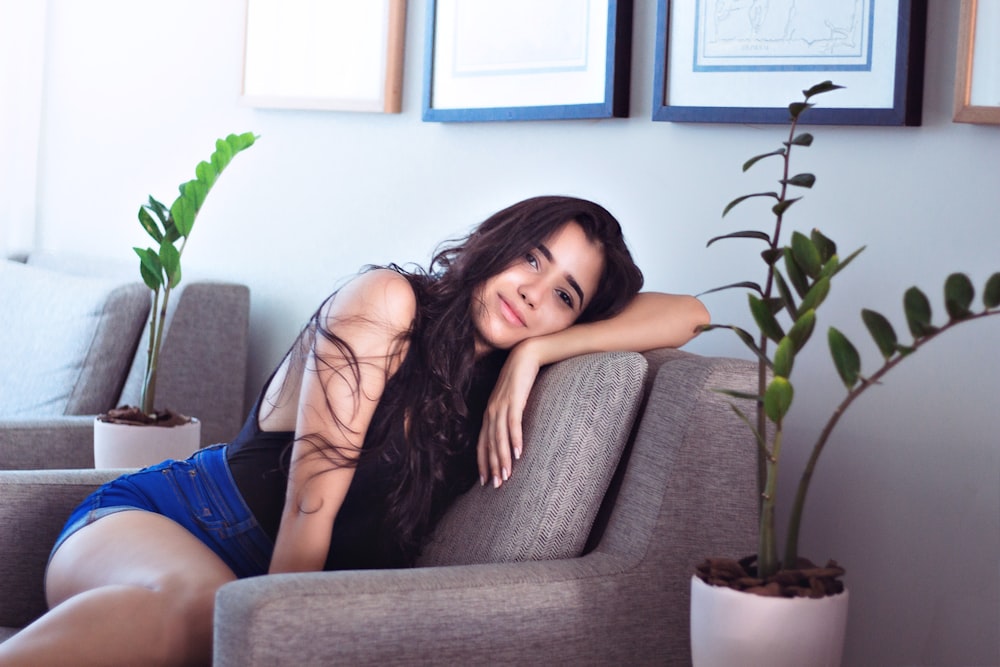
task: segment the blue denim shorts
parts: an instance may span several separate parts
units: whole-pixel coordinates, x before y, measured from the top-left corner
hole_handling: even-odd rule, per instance
[[[173,520],[188,530],[221,558],[239,578],[266,574],[274,546],[271,539],[258,524],[236,487],[226,459],[226,444],[201,449],[188,459],[181,461],[170,460],[118,478],[100,487],[84,500],[69,517],[53,548],[52,553],[73,533],[107,515],[126,510],[142,510],[157,513]]]

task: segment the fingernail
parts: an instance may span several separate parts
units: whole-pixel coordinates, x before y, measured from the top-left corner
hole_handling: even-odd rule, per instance
[[[499,488],[501,481],[499,477],[495,476],[493,478],[493,484],[494,488]]]
[[[480,486],[484,486],[486,482],[486,479],[484,475],[480,474],[479,476],[479,480]]]
[[[503,467],[502,471],[502,475],[503,481],[507,481],[509,478],[509,473],[507,469]]]
[[[515,448],[513,454],[514,452],[514,456],[515,460],[519,460],[521,455],[521,449],[519,448]]]

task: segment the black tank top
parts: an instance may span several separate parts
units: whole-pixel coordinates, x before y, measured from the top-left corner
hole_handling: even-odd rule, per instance
[[[330,548],[325,565],[325,570],[388,568],[412,566],[413,556],[400,551],[387,524],[384,502],[396,480],[394,470],[378,456],[361,456],[346,496],[333,525]],[[260,430],[258,419],[261,399],[259,396],[240,433],[227,448],[227,459],[237,487],[258,522],[272,540],[276,539],[287,487],[287,477],[294,433]],[[476,438],[485,406],[504,358],[495,357],[478,369],[472,391],[467,398],[470,420],[467,442],[459,455],[449,459],[443,482],[433,495],[432,517],[439,517],[452,501],[471,487],[478,476],[476,460]],[[381,402],[376,408],[372,421],[389,418]],[[394,438],[404,438],[402,422],[391,430]],[[403,388],[386,386],[387,391]],[[395,385],[396,375],[388,383]]]

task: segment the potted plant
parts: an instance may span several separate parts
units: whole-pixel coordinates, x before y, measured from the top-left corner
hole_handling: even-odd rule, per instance
[[[791,377],[796,357],[813,336],[818,310],[829,293],[834,277],[854,260],[863,248],[842,259],[834,242],[815,228],[808,234],[792,230],[789,243],[782,242],[786,212],[802,197],[792,196],[796,188],[811,188],[816,180],[813,174],[792,172],[790,159],[793,149],[809,147],[813,141],[811,133],[797,131],[800,117],[812,106],[812,97],[841,88],[828,80],[804,91],[804,101],[789,104],[790,126],[787,140],[776,150],[749,158],[743,165],[744,172],[767,158],[778,157],[782,169],[778,191],[758,192],[736,198],[724,208],[723,217],[736,206],[752,199],[770,201],[774,222],[773,231],[743,230],[712,238],[708,245],[727,239],[741,239],[765,244],[761,255],[765,265],[764,283],[746,281],[709,290],[746,289],[756,335],[736,325],[712,324],[703,329],[730,329],[746,344],[758,361],[758,389],[754,395],[719,389],[756,407],[750,414],[734,404],[733,409],[752,431],[759,449],[760,471],[759,541],[757,554],[739,561],[709,558],[701,564],[692,580],[691,634],[693,664],[840,665],[846,621],[847,594],[841,578],[845,571],[832,560],[820,568],[799,556],[799,536],[807,494],[818,460],[840,418],[856,399],[922,346],[960,324],[1000,313],[1000,273],[993,274],[984,285],[981,310],[974,306],[975,290],[969,278],[960,272],[950,275],[944,283],[944,304],[949,319],[941,325],[933,325],[930,301],[920,289],[912,286],[903,296],[903,311],[913,342],[903,343],[886,317],[870,309],[861,310],[861,317],[882,358],[882,365],[871,374],[863,374],[858,349],[841,331],[831,326],[826,334],[833,363],[847,391],[819,432],[799,481],[785,535],[783,555],[779,556],[776,526],[776,484],[783,445],[784,425],[795,395]]]
[[[149,322],[145,370],[141,386],[140,405],[119,407],[97,417],[95,421],[95,466],[99,468],[124,467],[142,467],[169,458],[185,458],[200,446],[200,424],[196,418],[156,407],[156,386],[168,304],[172,291],[182,282],[181,258],[197,217],[211,188],[236,154],[253,145],[256,139],[253,133],[230,134],[216,141],[216,148],[209,160],[200,162],[195,169],[195,178],[180,185],[178,195],[169,208],[151,195],[138,211],[139,224],[154,241],[155,247],[133,248],[140,260],[140,276],[151,292],[151,313]],[[136,432],[136,427],[158,426]]]

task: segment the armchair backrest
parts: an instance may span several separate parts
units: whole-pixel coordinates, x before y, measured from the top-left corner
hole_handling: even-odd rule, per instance
[[[187,278],[172,295],[168,311],[157,386],[157,405],[199,418],[202,423],[202,445],[228,441],[237,434],[245,416],[244,405],[249,337],[249,291],[246,286],[227,282],[195,280]],[[133,296],[140,294],[148,317],[149,290],[136,279],[135,266],[80,256],[36,252],[26,258],[28,266],[77,277],[99,277],[118,281]],[[95,414],[122,404],[138,404],[146,361],[146,327],[141,325],[118,338],[117,345],[131,357],[116,381],[116,394],[102,405],[88,404],[69,414]]]

